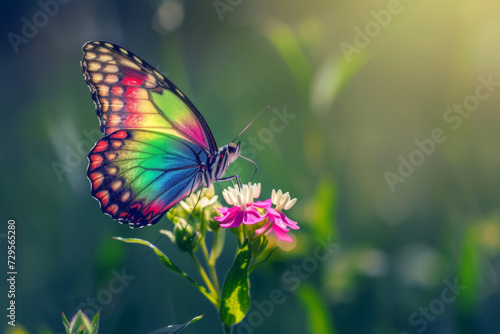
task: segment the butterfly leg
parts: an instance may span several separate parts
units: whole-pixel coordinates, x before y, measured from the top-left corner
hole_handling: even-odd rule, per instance
[[[235,177],[236,178],[238,185],[239,189],[242,189],[241,181],[238,175],[232,175],[234,176],[224,177],[216,180],[219,181],[226,181],[230,180],[233,181]]]

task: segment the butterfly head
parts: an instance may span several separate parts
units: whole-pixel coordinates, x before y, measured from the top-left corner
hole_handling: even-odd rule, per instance
[[[228,164],[234,161],[239,157],[240,153],[240,146],[241,142],[236,143],[238,144],[232,143],[228,144],[227,147],[228,160]]]

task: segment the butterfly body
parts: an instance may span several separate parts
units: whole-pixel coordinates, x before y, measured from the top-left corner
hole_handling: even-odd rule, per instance
[[[208,187],[214,182],[238,177],[223,177],[228,165],[239,156],[240,146],[233,143],[218,148],[207,124],[197,109],[173,83],[136,55],[120,46],[105,42],[88,42],[83,47],[82,69],[87,83],[90,88],[104,137],[95,144],[88,155],[89,163],[87,174],[91,184],[92,195],[99,201],[102,211],[113,218],[134,228],[155,224],[174,205],[201,186]]]
[[[203,187],[209,187],[213,182],[218,181],[225,180],[223,176],[229,164],[236,160],[239,155],[240,146],[233,143],[229,144],[221,147],[216,154],[211,155],[208,160],[206,164],[202,166],[203,171],[202,176],[202,183]]]

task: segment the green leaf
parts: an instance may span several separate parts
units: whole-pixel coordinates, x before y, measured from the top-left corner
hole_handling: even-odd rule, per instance
[[[279,53],[288,67],[301,94],[308,94],[312,71],[310,63],[294,31],[287,25],[280,21],[274,20],[269,22],[264,27],[264,35],[268,38]]]
[[[336,223],[335,216],[336,206],[335,206],[337,199],[336,186],[333,180],[324,177],[319,184],[315,195],[314,208],[312,216],[313,226],[316,236],[331,236],[334,241],[337,235],[336,228]]]
[[[304,309],[307,311],[308,323],[308,332],[319,334],[335,334],[336,332],[331,322],[331,318],[328,313],[328,311],[317,290],[312,284],[307,283],[303,283],[300,288],[296,293],[304,305]]]
[[[272,253],[274,253],[275,250],[279,249],[279,247],[273,247],[275,248],[270,248],[261,253],[258,259],[258,262],[256,262],[250,267],[249,271],[250,273],[258,266],[264,263],[271,257]],[[262,260],[259,259],[263,258],[262,259]]]
[[[255,258],[259,257],[264,250],[266,249],[268,243],[268,239],[265,235],[266,231],[261,234],[261,235],[256,237],[252,239],[251,244],[251,250],[254,257]],[[271,225],[270,223],[268,229],[269,229]]]
[[[176,241],[175,238],[174,234],[171,231],[163,229],[161,229],[158,231],[162,234],[166,235],[170,240],[174,245]]]
[[[229,326],[238,323],[243,320],[250,306],[249,281],[249,268],[251,257],[251,251],[249,242],[246,242],[238,251],[233,264],[229,270],[224,281],[224,284],[221,297],[220,316],[223,323]]]
[[[463,291],[461,291],[461,295],[459,299],[459,308],[462,314],[471,316],[475,312],[478,302],[478,297],[480,294],[480,280],[478,274],[480,271],[480,256],[478,244],[478,230],[474,225],[466,230],[463,240],[462,251],[458,279],[458,284],[468,287]],[[465,325],[469,317],[465,317],[459,321]]]
[[[127,243],[131,243],[142,244],[152,248],[158,257],[162,264],[170,270],[182,276],[185,276],[186,274],[176,266],[172,263],[170,259],[154,245],[147,241],[141,239],[133,238],[129,238],[113,237],[114,239],[122,241]]]
[[[178,333],[186,327],[191,324],[199,320],[204,316],[202,315],[195,317],[189,321],[181,325],[171,325],[161,328],[149,333],[150,334],[173,334]]]
[[[345,86],[350,82],[352,78],[368,61],[368,57],[364,56],[360,56],[349,62],[346,57],[336,58],[329,58],[325,60],[323,64],[319,66],[313,79],[311,91],[311,100],[312,108],[315,112],[325,114],[330,111],[336,98]]]
[[[98,311],[95,315],[92,321],[92,323],[93,333],[97,334],[99,325],[100,312]]]
[[[133,243],[145,245],[153,249],[159,259],[165,267],[174,272],[184,277],[198,289],[209,301],[215,305],[217,305],[217,302],[215,298],[207,292],[205,288],[196,282],[184,272],[172,263],[170,259],[154,245],[147,241],[141,239],[133,238],[129,238],[113,237],[114,239],[122,241],[128,243]]]
[[[62,320],[67,334],[70,334],[69,326],[69,322],[66,317],[63,311],[62,314]]]
[[[69,331],[70,334],[95,334],[98,332],[94,332],[90,321],[86,315],[80,310],[79,310],[77,314],[73,317],[68,327]],[[64,323],[64,318],[63,321]]]

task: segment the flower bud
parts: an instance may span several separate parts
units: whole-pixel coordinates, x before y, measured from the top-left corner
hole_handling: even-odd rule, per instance
[[[196,250],[199,239],[199,233],[190,225],[186,226],[186,222],[182,223],[177,223],[174,228],[174,234],[176,243],[180,250],[184,252],[191,252]],[[184,221],[181,217],[178,221]]]
[[[216,221],[215,221],[214,217],[218,217],[220,212],[216,209],[222,207],[220,203],[217,200],[216,202],[212,204],[212,205],[205,208],[204,213],[204,218],[207,223],[208,228],[210,231],[214,231],[220,228],[220,222]]]

